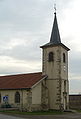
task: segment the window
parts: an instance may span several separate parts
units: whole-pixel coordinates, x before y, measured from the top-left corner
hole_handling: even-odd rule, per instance
[[[20,94],[21,93],[17,92],[15,94],[15,103],[20,103]]]
[[[0,104],[1,102],[1,93],[0,95]]]
[[[53,52],[50,52],[48,56],[48,60],[49,62],[54,61],[54,56]]]
[[[66,60],[65,53],[63,53],[63,61],[65,64]]]
[[[64,82],[64,92],[66,92],[66,79]]]

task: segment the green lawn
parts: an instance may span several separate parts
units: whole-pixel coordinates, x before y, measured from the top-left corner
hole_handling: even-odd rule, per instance
[[[17,114],[22,115],[51,115],[64,114],[64,112],[58,111],[41,111],[31,112],[27,112],[15,111],[11,111],[3,110],[5,111],[0,111],[2,113],[9,114],[13,114],[13,115]]]
[[[76,111],[81,113],[81,110],[76,110]]]

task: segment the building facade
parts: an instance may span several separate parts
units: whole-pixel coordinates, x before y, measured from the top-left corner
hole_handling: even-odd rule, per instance
[[[1,76],[0,79],[0,107],[4,105],[9,104],[13,107],[19,108],[20,109],[29,111],[38,110],[45,110],[50,109],[61,110],[65,110],[69,108],[69,92],[68,73],[68,54],[69,48],[67,47],[62,43],[61,42],[60,34],[59,32],[57,20],[56,13],[55,11],[54,21],[51,35],[50,40],[50,42],[42,46],[41,45],[42,51],[42,72],[40,73],[35,73],[27,74],[23,75],[23,74],[11,76]]]

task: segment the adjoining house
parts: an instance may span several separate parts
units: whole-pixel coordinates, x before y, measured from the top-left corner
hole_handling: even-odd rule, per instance
[[[69,95],[69,108],[72,109],[81,109],[81,94],[77,94],[73,95]]]
[[[56,11],[55,13],[54,21],[50,40],[50,42],[42,46],[41,45],[42,51],[42,72],[26,74],[13,75],[7,76],[0,76],[0,107],[3,105],[9,104],[10,105],[17,108],[28,111],[39,110],[55,109],[58,110],[64,109],[65,110],[69,108],[69,93],[68,68],[68,54],[69,48],[62,43],[61,42],[60,34],[59,32],[56,14]]]

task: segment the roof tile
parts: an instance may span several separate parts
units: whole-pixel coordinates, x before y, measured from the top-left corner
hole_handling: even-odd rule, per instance
[[[43,77],[42,72],[37,72],[39,73],[35,73],[23,74],[12,75],[6,76],[0,76],[0,89],[21,89],[24,88],[22,89],[26,88],[30,88],[39,81],[46,76],[44,75]]]

